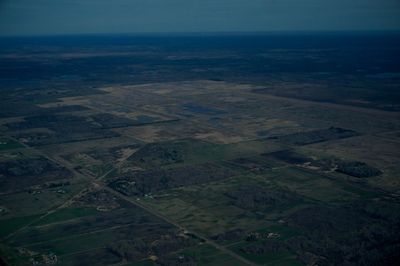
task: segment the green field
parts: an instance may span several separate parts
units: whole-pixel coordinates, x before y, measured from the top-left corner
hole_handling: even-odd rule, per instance
[[[24,147],[24,146],[17,142],[13,140],[5,138],[0,138],[0,151],[10,150]]]

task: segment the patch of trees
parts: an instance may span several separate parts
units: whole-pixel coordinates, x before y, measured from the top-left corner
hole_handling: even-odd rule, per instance
[[[155,241],[148,241],[138,238],[131,240],[124,240],[113,243],[107,246],[107,250],[112,253],[121,258],[121,260],[136,261],[144,259],[152,255],[157,256],[157,263],[163,265],[187,265],[185,264],[170,264],[173,262],[186,262],[190,261],[181,256],[177,257],[171,254],[197,244],[196,240],[189,237],[171,234],[159,236]]]
[[[47,159],[43,158],[34,158],[28,159],[16,160],[0,163],[0,173],[7,176],[13,176],[15,177],[27,175],[35,176],[46,172],[53,171],[58,171],[58,174],[66,177],[70,175],[69,171],[57,164]]]
[[[151,165],[166,165],[176,163],[183,162],[183,154],[181,145],[165,143],[151,143],[146,145],[135,153],[129,158],[130,161],[134,161],[142,164],[143,163]]]
[[[0,162],[0,184],[4,190],[11,189],[22,189],[28,186],[38,185],[46,182],[47,183],[52,182],[55,180],[66,179],[72,177],[72,173],[67,169],[43,157],[36,158],[31,158]]]
[[[286,243],[291,250],[298,254],[298,256],[305,264],[324,265],[396,265],[400,259],[400,225],[398,222],[400,218],[400,208],[399,204],[384,202],[358,202],[347,205],[336,207],[310,207],[296,212],[290,218],[288,224],[301,229],[305,234],[291,239]]]
[[[246,234],[244,230],[240,229],[233,229],[235,230],[230,230],[226,232],[212,236],[211,239],[212,239],[218,242],[231,241],[239,240],[243,238],[245,235]]]
[[[261,172],[265,170],[270,169],[271,167],[261,160],[257,158],[237,158],[229,161],[228,162],[233,164],[233,166],[239,167],[242,169],[254,172]]]
[[[195,261],[197,260],[191,256],[185,255],[171,255],[169,256],[161,257],[157,259],[156,264],[162,266],[195,266],[199,264]]]
[[[235,172],[228,168],[215,164],[207,163],[205,164],[168,169],[161,169],[145,171],[139,171],[133,172],[126,176],[121,177],[117,180],[110,183],[110,186],[122,193],[126,195],[130,195],[143,196],[147,194],[156,192],[161,190],[184,186],[195,185],[223,179],[233,176]]]
[[[143,259],[147,257],[150,252],[150,248],[149,247],[145,242],[140,239],[136,239],[134,240],[125,240],[114,243],[111,244],[106,247],[108,251],[114,254],[122,259],[129,261],[135,261]]]
[[[280,141],[288,144],[295,145],[304,145],[316,143],[331,140],[346,138],[355,136],[360,135],[356,131],[335,127],[329,127],[331,128],[302,132],[300,132],[287,135],[271,137],[267,139],[272,139]]]
[[[285,243],[279,240],[268,240],[260,242],[251,244],[240,249],[241,252],[249,254],[261,255],[267,253],[280,253],[289,251],[289,249]]]
[[[295,152],[291,150],[281,150],[283,151],[272,152],[274,153],[263,154],[264,156],[271,157],[275,159],[283,161],[290,164],[303,164],[311,161],[312,159],[308,157],[301,154]]]
[[[71,184],[69,181],[64,182],[62,181],[58,182],[50,182],[45,184],[44,187],[49,188],[57,188],[61,187],[68,186]]]
[[[368,165],[366,163],[353,161],[354,162],[342,162],[338,164],[336,171],[342,173],[352,176],[361,178],[377,176],[383,173],[378,169]]]
[[[130,145],[126,145],[109,148],[91,150],[85,153],[88,155],[93,158],[97,160],[101,160],[103,162],[114,162],[122,156],[122,151],[125,149],[136,149],[140,147],[140,144],[134,144]],[[67,160],[71,160],[75,154],[71,154],[65,157]]]
[[[78,198],[80,199],[76,202],[77,205],[94,206],[98,207],[99,206],[108,208],[113,209],[111,208],[116,208],[120,206],[119,201],[114,195],[107,191],[103,189],[99,190],[98,190],[87,193]]]
[[[348,175],[361,178],[371,177],[381,175],[382,173],[380,170],[367,164],[363,162],[355,161],[348,161],[333,157],[329,158],[315,159],[295,152],[291,150],[286,150],[265,154],[262,156],[271,157],[283,161],[290,164],[296,164],[312,166],[317,168],[323,171],[334,171],[342,173]]]
[[[151,246],[152,253],[160,257],[177,251],[194,245],[198,242],[194,239],[186,236],[174,235],[168,234],[170,235],[165,235],[160,238],[152,243]]]
[[[239,251],[249,254],[259,255],[289,252],[296,254],[298,259],[306,265],[347,265],[351,266],[362,265],[368,266],[379,265],[397,265],[400,260],[400,223],[400,204],[392,202],[374,201],[359,201],[338,206],[320,206],[306,207],[290,215],[285,225],[300,230],[301,234],[285,240],[277,239],[265,239],[250,241],[248,245],[242,247]]]
[[[42,115],[37,115],[25,117],[23,122],[14,122],[6,124],[7,128],[11,130],[20,130],[36,128],[45,128],[56,129],[66,124],[71,125],[83,124],[88,123],[84,117],[70,115],[58,114],[44,114]]]
[[[206,151],[210,149],[214,148],[214,144],[203,141],[192,139],[185,139],[181,140],[171,141],[165,142],[151,143],[147,144],[141,148],[136,152],[129,157],[128,161],[150,168],[158,167],[160,166],[184,162],[188,155],[197,153],[200,151]]]
[[[283,207],[292,203],[301,201],[301,197],[294,193],[280,189],[268,189],[255,186],[244,186],[246,187],[241,187],[233,191],[226,192],[224,195],[231,199],[232,204],[240,208],[248,210],[257,210],[261,209],[279,207]]]

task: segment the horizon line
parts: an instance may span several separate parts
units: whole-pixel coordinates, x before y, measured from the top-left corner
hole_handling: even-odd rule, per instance
[[[129,36],[166,36],[164,37],[173,36],[203,37],[206,36],[241,36],[245,35],[250,36],[275,35],[288,35],[319,34],[323,35],[324,34],[328,35],[333,34],[400,34],[400,29],[396,30],[280,30],[258,31],[208,31],[170,32],[132,32],[110,33],[105,32],[103,33],[76,33],[54,34],[18,34],[4,35],[0,34],[0,38],[25,38],[58,37],[76,37],[80,36],[84,37],[98,37]]]

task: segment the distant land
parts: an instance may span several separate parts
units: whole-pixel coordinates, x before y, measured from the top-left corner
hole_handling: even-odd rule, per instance
[[[130,34],[17,37],[0,37],[0,265],[70,265],[179,266],[290,265],[397,265],[400,260],[400,32],[349,32],[293,32]]]

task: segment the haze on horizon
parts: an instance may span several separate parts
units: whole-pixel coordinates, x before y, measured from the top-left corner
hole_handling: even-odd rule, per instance
[[[106,0],[0,0],[0,36],[19,35],[52,35],[98,33],[139,33],[212,32],[291,31],[325,31],[362,30],[381,31],[400,30],[400,0],[355,0],[351,1],[343,0],[254,0],[250,1],[244,0],[117,0],[110,1]]]

